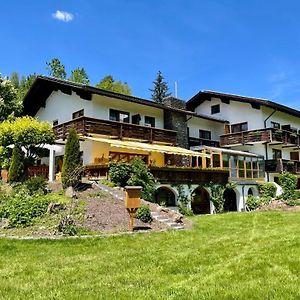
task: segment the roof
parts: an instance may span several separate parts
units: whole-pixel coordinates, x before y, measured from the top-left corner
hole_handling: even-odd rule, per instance
[[[200,150],[198,151],[200,151],[204,149],[211,150],[215,152],[219,152],[231,154],[236,155],[246,156],[251,157],[263,158],[263,156],[261,155],[256,154],[249,152],[236,150],[226,149],[228,148],[213,147],[202,145],[198,146],[193,146],[189,148],[194,151]]]
[[[283,105],[266,99],[249,97],[239,95],[223,93],[212,91],[208,91],[204,90],[199,92],[188,101],[187,102],[187,109],[192,111],[198,106],[206,100],[210,100],[211,97],[219,98],[223,101],[229,103],[229,101],[235,101],[247,103],[251,104],[253,108],[260,108],[260,106],[263,106],[271,108],[275,110],[283,112],[296,117],[300,117],[300,111]]]
[[[57,91],[59,90],[65,93],[70,95],[74,92],[83,99],[87,100],[91,100],[93,94],[109,97],[113,99],[117,99],[149,106],[161,109],[174,111],[185,114],[214,121],[224,123],[228,121],[222,119],[199,114],[191,111],[169,107],[152,101],[128,95],[113,92],[82,84],[50,77],[38,75],[27,93],[24,98],[23,103],[23,114],[33,116],[35,116],[38,111],[41,107],[45,107],[46,101],[53,91]]]

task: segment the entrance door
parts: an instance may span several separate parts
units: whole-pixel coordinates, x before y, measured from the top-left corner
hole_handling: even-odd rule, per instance
[[[192,196],[192,200],[191,204],[192,210],[194,214],[209,214],[210,212],[210,200],[209,193],[203,188],[198,188],[193,192]]]
[[[232,189],[226,189],[224,193],[224,210],[225,212],[232,211],[237,211],[237,207],[236,194],[234,190]]]

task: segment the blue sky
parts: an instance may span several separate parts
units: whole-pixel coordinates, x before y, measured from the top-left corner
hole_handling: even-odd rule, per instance
[[[178,97],[188,99],[200,90],[205,89],[271,99],[300,109],[300,2],[287,0],[283,1],[271,1],[211,0],[207,1],[177,0],[103,0],[99,1],[79,0],[64,0],[22,1],[11,0],[1,2],[0,18],[1,22],[0,57],[0,72],[4,75],[9,75],[13,70],[25,75],[35,72],[47,75],[45,62],[57,57],[64,63],[68,71],[77,67],[85,67],[93,84],[97,83],[104,75],[111,74],[117,79],[128,82],[136,96],[150,98],[149,90],[158,70],[161,70],[172,92],[174,88],[174,82],[178,81]],[[58,10],[70,13],[69,22],[52,17]]]

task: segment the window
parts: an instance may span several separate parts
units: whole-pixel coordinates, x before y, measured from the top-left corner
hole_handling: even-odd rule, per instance
[[[148,126],[155,127],[155,118],[150,116],[145,116],[145,125]]]
[[[78,117],[84,116],[84,109],[80,110],[76,112],[73,113],[72,116],[73,119],[80,118]]]
[[[281,159],[282,157],[282,151],[277,149],[272,149],[273,157],[273,159]]]
[[[140,123],[141,118],[140,114],[135,114],[137,115],[133,115],[132,118],[132,124],[136,124],[139,125]]]
[[[54,120],[53,122],[53,126],[57,126],[58,124],[58,120]]]
[[[109,119],[113,121],[124,122],[129,123],[129,113],[127,112],[120,111],[112,109],[110,109],[109,112]]]
[[[242,122],[244,123],[240,123],[231,125],[231,133],[246,131],[248,130],[248,123],[246,122]]]
[[[299,160],[299,152],[290,152],[290,160],[300,161]]]
[[[273,128],[280,129],[280,123],[274,122],[271,121],[271,127]]]
[[[216,105],[212,105],[211,108],[211,114],[215,114],[220,112],[220,105],[218,104]]]
[[[201,139],[211,140],[211,132],[206,130],[201,130],[200,128],[199,133],[200,140]]]

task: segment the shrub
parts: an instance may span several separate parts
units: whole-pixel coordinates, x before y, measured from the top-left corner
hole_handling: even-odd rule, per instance
[[[79,173],[78,175],[81,166],[80,151],[80,146],[78,137],[76,132],[74,128],[70,128],[65,148],[65,152],[63,161],[62,174],[62,184],[64,189],[70,186],[74,187],[80,183],[80,178]]]
[[[115,187],[115,184],[113,182],[106,179],[101,179],[99,182],[104,185],[108,186],[109,187]]]
[[[179,207],[179,213],[180,213],[185,216],[192,216],[194,215],[192,210],[185,206],[181,205]]]
[[[290,199],[292,200],[288,200],[286,203],[287,205],[292,206],[296,206],[300,205],[300,200],[296,199]]]
[[[297,176],[290,173],[285,172],[279,176],[279,183],[283,190],[282,197],[285,200],[289,200],[296,199]]]
[[[67,215],[68,216],[65,216],[61,219],[59,224],[57,228],[59,232],[60,232],[66,235],[73,236],[77,234],[77,228],[74,220],[71,216]]]
[[[124,187],[127,185],[143,186],[142,187],[141,197],[146,200],[152,201],[154,193],[155,187],[155,180],[153,176],[150,172],[147,166],[141,158],[136,157],[131,164],[123,163],[112,163],[110,166],[110,170],[109,172],[111,181],[115,184],[119,186]]]
[[[260,184],[259,187],[259,191],[262,197],[268,197],[275,198],[276,194],[276,191],[277,189],[273,182],[265,182],[267,183]]]
[[[150,172],[147,165],[145,163],[141,158],[136,157],[133,161],[132,166],[132,173],[130,178],[127,183],[128,185],[141,186],[142,186],[142,188],[141,197],[146,200],[152,201],[155,189],[155,180],[153,176]]]
[[[45,194],[46,189],[47,187],[47,183],[44,177],[38,176],[37,177],[33,177],[24,182],[24,186],[28,189],[30,195],[37,194],[35,193],[41,194]]]
[[[219,213],[223,212],[224,208],[224,203],[225,201],[224,196],[224,192],[226,188],[225,186],[211,183],[209,186],[211,191],[211,201],[213,202],[216,212]]]
[[[24,178],[24,166],[23,159],[24,161],[23,153],[20,147],[15,145],[15,146],[12,153],[11,164],[10,164],[8,180],[10,183],[21,182]]]
[[[111,163],[109,172],[110,180],[115,184],[119,186],[124,187],[128,184],[127,183],[131,176],[132,169],[132,165],[125,163]]]
[[[257,208],[261,205],[261,201],[259,197],[256,197],[252,195],[249,195],[247,198],[246,203],[249,210],[253,210]]]
[[[12,195],[7,198],[0,206],[0,217],[9,219],[9,227],[23,226],[24,227],[32,224],[34,218],[40,217],[46,213],[49,202],[46,196],[31,196],[25,188],[20,188],[18,193]]]
[[[144,205],[143,205],[137,210],[136,217],[136,218],[140,220],[145,223],[150,223],[152,220],[151,211],[149,207],[150,206]]]

